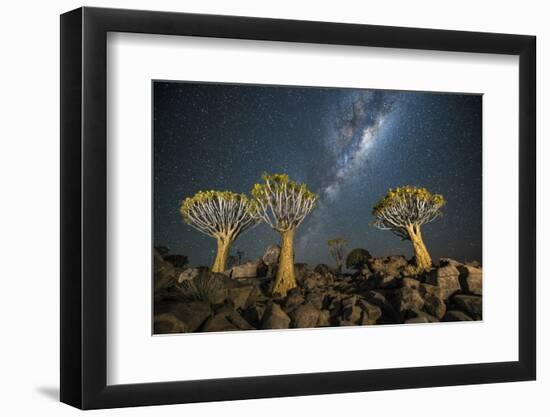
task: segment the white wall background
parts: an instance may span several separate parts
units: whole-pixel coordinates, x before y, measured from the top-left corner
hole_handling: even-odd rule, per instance
[[[76,415],[78,411],[58,402],[59,294],[59,185],[59,14],[82,5],[79,1],[61,0],[54,2],[25,1],[3,3],[1,24],[0,105],[0,187],[2,198],[0,218],[1,289],[0,314],[0,409],[2,415]],[[546,184],[550,177],[550,165],[543,167],[541,162],[550,159],[550,146],[541,139],[548,135],[549,125],[543,118],[550,91],[544,72],[548,73],[550,29],[544,2],[534,0],[512,1],[488,1],[464,0],[457,2],[393,0],[385,2],[280,0],[267,2],[248,0],[209,0],[193,1],[157,0],[89,1],[85,5],[206,13],[227,14],[391,25],[533,34],[538,36],[539,226],[539,265],[550,250],[550,221],[539,214],[550,209],[550,192]],[[448,416],[479,415],[546,415],[550,409],[547,398],[550,387],[550,366],[547,357],[550,341],[550,308],[542,298],[550,289],[544,269],[539,266],[538,305],[538,381],[534,382],[292,398],[100,411],[93,415],[163,416],[187,414],[237,416],[255,415],[270,416],[306,414],[321,416],[330,416],[348,412],[366,415]]]

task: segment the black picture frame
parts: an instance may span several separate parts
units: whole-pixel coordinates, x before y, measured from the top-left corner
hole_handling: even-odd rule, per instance
[[[321,394],[534,380],[536,376],[536,134],[536,38],[531,36],[286,20],[83,7],[61,15],[61,364],[61,401],[81,409],[90,409]],[[108,32],[122,32],[278,41],[515,55],[519,56],[519,325],[519,361],[507,362],[267,376],[107,386],[106,300],[107,184],[106,40]]]

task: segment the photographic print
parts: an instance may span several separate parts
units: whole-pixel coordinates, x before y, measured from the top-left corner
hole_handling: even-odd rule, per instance
[[[339,88],[163,81],[152,81],[153,109],[153,324],[153,334],[189,333],[477,321],[482,320],[482,96],[478,94]]]

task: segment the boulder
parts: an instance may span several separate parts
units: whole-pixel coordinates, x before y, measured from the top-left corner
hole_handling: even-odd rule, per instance
[[[395,309],[403,315],[407,310],[421,310],[425,304],[424,300],[420,294],[419,291],[408,287],[401,287],[393,292],[393,296],[392,299]]]
[[[291,326],[294,328],[308,328],[315,327],[319,319],[320,311],[309,303],[307,303],[299,306],[294,310],[290,313],[291,321]]]
[[[297,263],[294,265],[296,280],[299,284],[302,284],[308,275],[310,271],[308,269],[308,265],[305,263]]]
[[[454,266],[449,264],[449,265],[434,269],[428,272],[425,283],[437,286],[441,289],[442,293],[441,294],[443,299],[447,300],[455,293],[461,290],[459,279],[459,270]]]
[[[438,319],[442,319],[446,312],[446,305],[442,299],[433,295],[428,293],[424,297],[424,310],[429,314],[438,318]]]
[[[407,277],[406,277],[401,280],[401,285],[405,287],[407,287],[418,290],[420,288],[421,282],[418,280],[413,278]]]
[[[284,302],[284,309],[287,313],[293,310],[305,302],[305,300],[300,291],[299,288],[295,288],[291,290],[290,290],[287,295]]]
[[[461,311],[457,310],[448,310],[443,318],[443,321],[448,322],[470,321],[473,321],[473,319],[465,313]]]
[[[261,325],[262,316],[265,310],[265,306],[256,303],[247,307],[246,309],[242,311],[242,317],[249,323],[258,329]]]
[[[240,330],[253,330],[256,328],[253,326],[238,313],[235,311],[231,311],[226,317],[228,321]]]
[[[343,315],[342,313],[343,318],[347,321],[350,321],[355,323],[359,321],[361,319],[363,310],[358,306],[354,305],[350,306],[343,309]]]
[[[360,299],[357,304],[363,311],[362,324],[370,324],[368,325],[376,324],[378,320],[382,317],[382,309],[378,306],[370,303],[362,299]]]
[[[311,290],[316,288],[334,284],[334,276],[330,273],[322,274],[318,272],[314,272],[309,274],[308,274],[304,281],[303,280],[303,285],[307,290]]]
[[[232,268],[230,274],[231,278],[249,278],[266,276],[267,268],[263,261],[260,259],[256,261],[250,261]]]
[[[443,289],[437,286],[423,283],[420,285],[418,289],[421,295],[424,297],[428,294],[432,295],[441,299],[444,300],[444,295],[445,293]]]
[[[281,248],[279,245],[273,244],[267,247],[265,252],[261,259],[265,265],[269,265],[278,264]]]
[[[382,315],[378,321],[377,319],[377,323],[394,323],[400,318],[394,307],[388,300],[385,295],[379,290],[377,291],[369,291],[365,297],[367,302],[372,305],[379,307],[381,311]]]
[[[185,302],[187,303],[177,302],[166,302],[156,303],[154,307],[154,330],[155,334],[172,333],[187,333],[196,331],[212,313],[211,307],[208,303],[200,301]]]
[[[332,298],[328,305],[328,309],[332,318],[336,317],[341,315],[342,311],[342,304],[340,299],[338,298]]]
[[[473,295],[454,295],[453,300],[458,309],[466,313],[470,316],[475,320],[481,320],[482,316],[482,297]]]
[[[240,330],[228,320],[226,315],[222,313],[219,313],[207,320],[203,327],[202,326],[201,331],[206,332],[214,332],[231,331]]]
[[[308,292],[305,300],[311,304],[316,308],[320,310],[323,308],[324,303],[324,299],[323,295],[319,292],[314,291],[312,292]]]
[[[452,266],[456,267],[463,264],[460,262],[450,258],[440,258],[439,263],[439,267]]]
[[[404,324],[421,324],[430,323],[429,319],[428,319],[425,317],[415,317],[413,318],[412,318],[405,320]]]
[[[468,265],[458,265],[457,268],[460,274],[459,279],[460,284],[463,291],[470,294],[482,295],[482,270],[478,268]]]
[[[247,285],[243,285],[227,289],[227,299],[232,301],[236,309],[244,309],[249,304],[248,301],[252,294],[255,289],[255,287]]]
[[[324,275],[328,273],[332,272],[332,270],[328,265],[324,264],[319,264],[314,268],[314,272]]]
[[[316,327],[327,327],[331,325],[330,322],[330,312],[327,310],[320,310],[319,315],[318,321],[317,322]]]
[[[290,322],[291,321],[287,314],[284,312],[278,304],[271,302],[266,308],[262,316],[261,327],[263,329],[284,329],[289,328]]]
[[[395,276],[399,276],[408,264],[408,262],[404,256],[395,255],[393,256],[384,257],[378,258],[372,258],[368,260],[368,266],[371,271],[383,275]]]
[[[406,312],[406,318],[409,319],[416,318],[420,318],[425,321],[423,322],[433,323],[441,321],[438,318],[423,311],[415,309],[411,309]]]
[[[343,309],[349,308],[354,307],[357,301],[357,297],[356,295],[352,295],[344,298],[341,300],[341,304]]]

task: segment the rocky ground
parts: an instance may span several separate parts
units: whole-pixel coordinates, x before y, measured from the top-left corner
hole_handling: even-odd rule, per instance
[[[352,274],[340,273],[322,264],[312,269],[306,264],[295,264],[298,286],[283,297],[271,297],[270,290],[277,267],[278,247],[271,245],[261,259],[235,266],[223,274],[212,273],[206,268],[177,268],[155,251],[154,314],[154,334],[173,333],[323,327],[385,324],[424,323],[482,320],[482,269],[477,263],[464,264],[451,259],[441,259],[437,267],[418,275],[413,266],[404,256],[369,258],[361,269]]]

